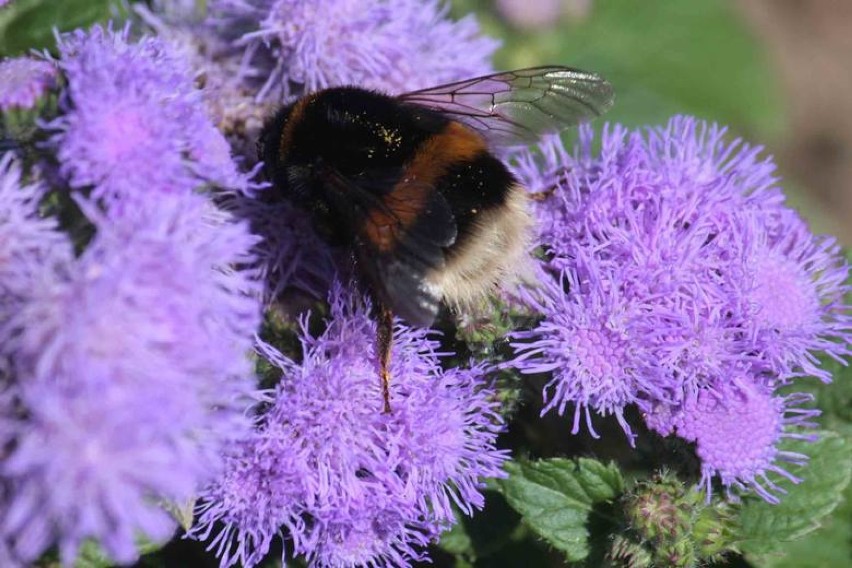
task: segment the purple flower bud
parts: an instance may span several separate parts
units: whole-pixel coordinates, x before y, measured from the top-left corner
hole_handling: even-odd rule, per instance
[[[56,77],[56,68],[51,62],[27,57],[0,59],[0,110],[6,111],[17,108],[31,109],[42,96],[55,85]]]

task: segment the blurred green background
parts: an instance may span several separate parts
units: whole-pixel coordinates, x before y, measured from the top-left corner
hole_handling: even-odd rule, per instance
[[[687,113],[730,126],[731,133],[767,147],[776,157],[789,199],[811,222],[817,232],[833,232],[846,246],[852,245],[852,0],[453,0],[450,10],[458,18],[475,11],[486,33],[503,41],[495,66],[505,69],[550,63],[574,66],[604,74],[616,87],[617,103],[606,119],[634,126],[664,123],[672,114]],[[49,48],[53,41],[53,29],[66,30],[128,14],[128,2],[121,0],[13,0],[12,6],[0,9],[0,56],[19,54],[31,48]],[[779,567],[819,567],[852,566],[852,506],[849,497],[822,531],[784,548],[790,555],[765,565]],[[852,377],[844,376],[830,392],[831,401],[820,400],[823,409],[831,402],[847,414],[852,406]],[[849,437],[849,420],[829,425]]]

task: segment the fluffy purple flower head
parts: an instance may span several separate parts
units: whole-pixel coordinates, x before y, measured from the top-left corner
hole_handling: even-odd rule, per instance
[[[77,31],[60,39],[60,65],[68,84],[62,104],[63,114],[49,125],[57,132],[53,138],[64,174],[74,188],[92,187],[93,196],[111,201],[141,201],[151,194],[188,193],[208,184],[241,191],[250,184],[231,158],[229,144],[207,116],[200,93],[193,84],[194,74],[185,60],[160,39],[145,36],[137,42],[130,42],[128,28],[120,32],[94,27],[89,32]]]
[[[301,548],[312,542],[303,518],[305,498],[302,482],[310,473],[307,467],[309,460],[304,449],[294,444],[288,424],[260,424],[253,435],[226,448],[223,474],[202,492],[195,513],[195,525],[189,534],[196,539],[209,542],[208,549],[214,551],[222,566],[256,566],[268,552],[274,537],[286,534]]]
[[[591,130],[583,130],[578,151],[569,157],[553,138],[545,142],[541,160],[522,155],[516,171],[532,190],[553,192],[539,207],[540,241],[550,254],[545,268],[557,274],[566,269],[576,269],[579,281],[594,279],[587,272],[595,270],[601,281],[617,287],[622,297],[644,304],[642,343],[670,376],[669,395],[676,401],[689,389],[712,383],[727,365],[736,361],[767,367],[783,379],[804,372],[828,379],[815,363],[814,354],[820,350],[840,359],[849,354],[850,324],[849,307],[842,302],[849,270],[832,239],[813,236],[798,216],[784,204],[770,160],[757,157],[760,149],[722,138],[725,130],[678,116],[664,128],[632,132],[620,127],[604,130],[600,156],[591,156]],[[543,174],[535,174],[534,163],[544,163]],[[781,283],[786,289],[783,300],[778,294]]]
[[[35,184],[25,184],[22,179],[22,168],[11,152],[0,156],[0,321],[7,321],[30,293],[36,279],[50,276],[63,265],[70,264],[73,257],[72,247],[65,235],[58,231],[58,224],[54,218],[42,218],[38,211],[39,202],[44,196],[43,188]]]
[[[604,128],[599,155],[592,155],[592,130],[583,128],[577,150],[569,156],[557,138],[545,139],[538,154],[526,153],[517,157],[515,171],[528,187],[545,198],[536,202],[540,243],[547,253],[543,266],[542,302],[531,302],[545,317],[537,328],[515,335],[519,352],[512,364],[524,372],[552,371],[553,377],[545,390],[546,409],[575,403],[575,426],[581,407],[620,416],[624,404],[637,403],[651,428],[665,435],[677,431],[675,424],[686,404],[709,400],[710,393],[736,393],[740,387],[736,377],[752,377],[753,388],[771,390],[804,374],[830,380],[830,374],[820,367],[816,354],[825,353],[842,362],[849,356],[852,321],[845,299],[849,269],[833,239],[814,236],[798,215],[784,204],[771,159],[760,158],[760,149],[725,137],[724,129],[685,117],[675,117],[664,127],[632,132],[622,127]],[[742,452],[732,459],[745,459],[742,471],[708,461],[707,472],[718,472],[728,486],[735,480],[761,491],[746,471],[756,471]],[[606,400],[590,396],[589,385],[610,385]],[[593,352],[613,367],[585,367]],[[755,402],[750,390],[742,391],[742,401]],[[594,332],[593,348],[582,344]]]
[[[304,93],[332,86],[355,85],[391,93],[399,93],[483,74],[491,71],[490,59],[497,46],[495,41],[480,36],[479,26],[472,16],[454,22],[447,18],[447,9],[440,0],[325,0],[318,2],[299,0],[216,0],[210,3],[210,23],[224,34],[233,34],[234,45],[243,49],[244,76],[261,84],[257,99],[287,100]]]
[[[34,107],[39,98],[55,85],[56,79],[56,67],[49,61],[39,60],[28,57],[17,57],[0,60],[0,110],[6,111],[17,108],[27,109]]]
[[[56,544],[64,562],[71,563],[84,540],[95,539],[116,562],[129,563],[137,557],[136,540],[141,533],[156,541],[170,536],[175,524],[161,506],[162,502],[186,502],[218,472],[224,445],[250,432],[246,411],[253,399],[254,379],[248,355],[259,320],[259,286],[250,275],[232,269],[249,261],[246,251],[255,243],[243,225],[221,222],[208,216],[210,205],[198,195],[161,203],[150,223],[114,224],[95,219],[98,235],[63,277],[37,280],[25,306],[0,328],[4,352],[10,357],[16,407],[22,410],[3,435],[13,441],[0,463],[0,483],[11,488],[9,505],[0,515],[0,536],[14,535],[14,552],[29,562]]]
[[[453,521],[453,504],[468,514],[483,505],[481,478],[502,475],[501,466],[507,455],[495,448],[496,437],[502,427],[493,393],[484,383],[484,368],[441,370],[435,344],[424,332],[397,325],[391,365],[391,414],[384,413],[374,344],[376,329],[369,316],[369,306],[357,293],[335,286],[331,298],[331,318],[323,335],[311,336],[305,321],[301,333],[304,356],[301,364],[289,360],[267,344],[260,343],[260,353],[283,371],[268,411],[260,418],[258,433],[231,457],[224,478],[203,493],[195,536],[209,537],[213,523],[222,522],[224,529],[213,540],[224,567],[240,561],[251,566],[266,552],[270,540],[283,525],[296,553],[304,554],[313,566],[404,566],[423,557],[422,547]]]
[[[746,251],[743,273],[743,293],[748,312],[746,329],[753,343],[761,345],[767,367],[783,377],[799,375],[816,376],[826,383],[831,381],[831,372],[820,367],[815,354],[823,352],[843,363],[850,352],[849,340],[852,323],[845,297],[849,291],[848,281],[849,269],[841,254],[840,246],[831,238],[815,238],[802,223],[789,223],[784,226],[785,231],[776,237],[760,231]]]
[[[586,426],[593,436],[598,437],[592,424],[590,409],[601,415],[614,415],[632,442],[633,433],[622,415],[626,406],[636,402],[641,394],[655,391],[654,374],[645,374],[652,365],[637,336],[635,321],[643,316],[644,306],[621,296],[618,289],[601,280],[593,270],[589,272],[590,278],[580,281],[575,270],[566,270],[559,282],[544,279],[541,289],[522,295],[529,305],[545,316],[534,328],[512,333],[513,343],[517,355],[510,365],[525,374],[552,373],[543,391],[544,405],[543,414],[555,408],[561,416],[569,404],[574,404],[573,433],[579,433],[581,416],[585,415]]]
[[[712,480],[717,474],[726,489],[751,489],[770,503],[779,503],[777,494],[785,492],[767,476],[771,471],[796,483],[801,481],[781,467],[777,462],[782,461],[800,465],[808,461],[805,455],[779,450],[777,444],[784,437],[814,440],[814,436],[800,433],[800,428],[816,426],[810,419],[818,415],[820,411],[795,408],[799,404],[811,401],[813,397],[801,393],[782,397],[773,395],[770,389],[758,384],[751,383],[746,376],[734,381],[734,386],[726,385],[717,390],[705,389],[686,402],[682,410],[678,413],[676,431],[678,436],[696,443],[698,455],[702,462],[702,483],[710,497]]]

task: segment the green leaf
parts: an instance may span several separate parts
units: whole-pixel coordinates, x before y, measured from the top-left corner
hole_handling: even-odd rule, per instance
[[[778,550],[780,542],[794,541],[818,529],[827,517],[840,503],[852,476],[852,448],[846,440],[832,432],[822,432],[819,441],[811,444],[801,441],[789,441],[782,449],[810,455],[810,461],[806,466],[789,468],[793,474],[805,480],[797,485],[784,479],[778,484],[788,492],[777,506],[755,498],[749,498],[740,509],[739,524],[741,541],[740,548],[750,557],[765,555]]]
[[[82,545],[76,560],[74,564],[74,568],[109,568],[115,566],[114,561],[110,560],[98,543],[91,540],[87,540]],[[158,543],[142,538],[138,538],[136,544],[137,549],[140,555],[148,554],[160,549],[164,543]]]
[[[472,541],[466,530],[464,524],[459,520],[457,512],[457,520],[450,528],[441,534],[438,546],[445,551],[456,556],[461,555],[470,555],[472,552]]]
[[[120,1],[113,0],[18,0],[0,11],[0,55],[6,56],[24,53],[30,49],[50,48],[54,45],[54,28],[61,32],[89,26],[97,22],[104,22],[111,18],[117,19],[127,15]]]
[[[824,411],[824,419],[841,421],[852,425],[852,366],[844,366],[833,360],[828,360],[823,366],[832,372],[833,382],[829,384],[820,383],[815,391],[818,406]]]
[[[582,458],[575,461],[564,459],[551,459],[534,462],[516,461],[507,463],[505,468],[510,475],[507,479],[498,480],[497,485],[511,506],[521,514],[524,522],[551,545],[564,553],[569,560],[578,561],[588,556],[590,549],[587,525],[595,504],[612,500],[622,492],[624,484],[620,471],[612,464],[606,465],[594,460]]]

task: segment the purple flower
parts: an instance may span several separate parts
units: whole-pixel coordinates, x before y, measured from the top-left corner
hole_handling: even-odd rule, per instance
[[[749,382],[747,376],[732,379],[733,387],[727,384],[716,391],[711,389],[703,390],[694,398],[687,401],[677,420],[677,435],[687,440],[696,442],[698,455],[702,462],[702,481],[709,498],[712,478],[717,474],[726,488],[750,488],[770,503],[779,503],[777,493],[785,492],[766,475],[771,471],[797,483],[801,481],[778,465],[778,460],[800,465],[807,461],[806,455],[778,450],[777,444],[783,437],[812,440],[816,437],[788,430],[792,427],[815,427],[810,419],[818,415],[820,411],[795,408],[798,404],[811,401],[813,397],[801,393],[782,397],[773,395],[770,389]]]
[[[446,9],[439,0],[408,0],[392,2],[385,0],[330,0],[322,2],[306,2],[299,0],[217,0],[210,5],[210,23],[243,50],[244,77],[261,85],[258,100],[269,98],[277,102],[330,86],[355,85],[392,93],[398,93],[483,74],[491,70],[490,59],[497,46],[496,42],[480,36],[479,26],[471,16],[454,23],[446,17]]]
[[[53,275],[60,267],[70,264],[73,256],[71,245],[65,235],[59,232],[56,220],[52,218],[42,218],[38,213],[39,202],[44,196],[43,188],[34,184],[23,184],[20,164],[11,153],[0,155],[0,322],[7,321],[29,295],[37,280]]]
[[[831,382],[831,373],[820,367],[815,354],[823,352],[842,362],[850,352],[849,337],[852,324],[844,297],[849,291],[847,281],[849,269],[842,257],[839,245],[830,237],[816,238],[796,219],[791,223],[786,223],[783,232],[776,236],[761,232],[746,252],[743,274],[745,283],[743,290],[749,317],[747,327],[753,342],[763,347],[762,352],[769,367],[784,378],[799,374],[818,377],[825,382]]]
[[[0,59],[0,110],[6,111],[16,108],[22,108],[26,109],[34,107],[39,98],[55,85],[56,75],[56,68],[51,62],[24,57]]]
[[[545,316],[533,329],[512,333],[517,356],[510,364],[524,374],[551,373],[551,378],[542,391],[545,404],[542,414],[555,408],[561,416],[569,404],[574,404],[573,433],[579,432],[581,415],[585,414],[585,422],[591,434],[597,437],[591,421],[590,409],[602,415],[614,415],[632,441],[632,432],[623,415],[624,407],[637,401],[641,393],[656,390],[654,380],[659,373],[647,373],[653,366],[639,340],[635,322],[643,317],[646,306],[622,297],[617,287],[611,287],[591,270],[589,279],[579,281],[576,271],[566,270],[559,283],[546,280],[537,294],[526,294],[527,303]]]
[[[193,85],[194,74],[186,60],[175,53],[160,39],[145,36],[136,43],[128,42],[128,29],[119,32],[96,27],[89,32],[78,31],[61,39],[59,64],[68,82],[62,105],[63,114],[49,125],[57,132],[53,138],[64,173],[75,188],[92,187],[94,196],[112,202],[133,200],[138,201],[151,194],[188,193],[202,186],[213,185],[235,190],[245,190],[249,184],[246,177],[239,173],[231,157],[228,143],[212,123],[203,106],[200,93]]]
[[[241,57],[229,40],[204,23],[200,16],[198,3],[192,0],[188,2],[155,2],[153,9],[139,3],[133,7],[144,21],[170,49],[186,61],[204,87],[200,91],[207,111],[212,121],[227,138],[236,153],[253,161],[257,137],[265,119],[274,111],[274,104],[264,104],[254,101],[255,89],[246,84],[241,76],[244,65]]]
[[[288,424],[260,424],[257,432],[250,438],[236,443],[226,450],[224,472],[215,482],[203,491],[195,512],[195,526],[189,534],[194,538],[205,541],[210,540],[208,549],[214,550],[222,566],[253,566],[259,563],[268,551],[273,538],[282,533],[282,527],[301,548],[311,541],[303,516],[306,498],[302,483],[311,473],[305,449],[295,444]],[[210,539],[215,530],[220,531]]]
[[[852,320],[844,298],[849,269],[833,239],[814,236],[796,213],[784,204],[771,160],[759,156],[761,150],[737,140],[725,141],[725,129],[677,116],[662,128],[631,132],[622,127],[604,127],[600,155],[591,155],[592,130],[582,129],[578,150],[570,156],[554,136],[543,141],[539,157],[527,151],[515,159],[515,171],[528,187],[544,199],[536,201],[540,243],[546,252],[542,290],[526,299],[543,314],[543,322],[528,332],[514,333],[518,354],[511,364],[523,372],[553,372],[545,391],[545,411],[575,404],[575,432],[582,408],[615,415],[630,434],[620,414],[626,404],[637,403],[651,428],[665,435],[678,431],[677,422],[686,405],[708,400],[712,393],[736,393],[745,382],[734,377],[751,377],[748,388],[771,390],[803,374],[830,380],[829,372],[821,368],[816,355],[823,352],[842,362],[849,355]],[[736,468],[708,465],[708,472],[719,472],[728,486],[735,477],[742,485],[756,487],[752,478],[733,472]],[[742,391],[743,400],[756,401],[748,389]]]
[[[94,217],[97,235],[66,275],[36,281],[25,306],[0,328],[9,358],[17,416],[3,427],[4,438],[13,440],[0,463],[0,484],[11,488],[8,506],[0,514],[0,538],[14,534],[14,553],[29,562],[56,543],[64,562],[72,562],[83,541],[94,538],[115,561],[125,564],[137,558],[136,540],[141,533],[154,541],[168,538],[175,526],[161,502],[185,503],[219,471],[225,445],[249,432],[246,410],[253,401],[254,379],[248,355],[259,320],[259,285],[250,275],[232,268],[251,261],[246,253],[255,242],[243,225],[225,222],[201,196],[190,195],[162,203],[146,224],[141,217],[116,225]],[[90,203],[81,202],[89,216],[98,215]]]
[[[209,537],[213,523],[222,522],[224,527],[213,541],[224,567],[240,562],[250,567],[266,552],[271,539],[283,525],[296,553],[304,554],[314,566],[406,565],[424,556],[423,547],[454,519],[453,504],[469,515],[483,504],[481,478],[502,475],[500,467],[507,455],[493,446],[502,424],[493,392],[484,383],[484,368],[441,370],[435,344],[425,331],[396,326],[392,363],[391,414],[382,413],[382,399],[375,352],[375,325],[368,316],[370,307],[357,295],[336,287],[331,294],[331,316],[326,331],[317,338],[308,333],[304,321],[301,336],[304,354],[301,364],[290,360],[262,342],[259,352],[282,371],[282,378],[260,423],[257,435],[232,454],[224,477],[203,493],[195,536]]]

